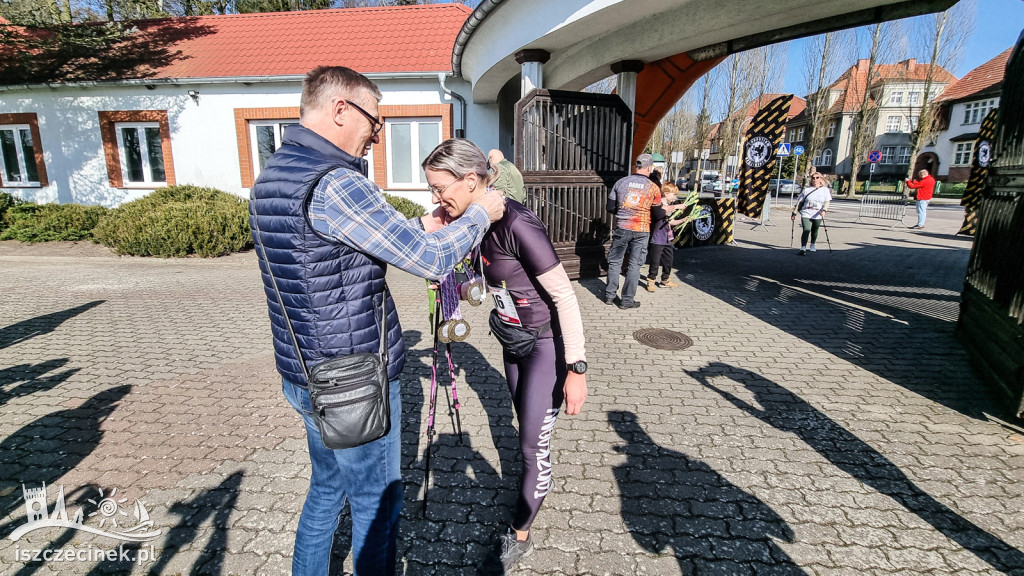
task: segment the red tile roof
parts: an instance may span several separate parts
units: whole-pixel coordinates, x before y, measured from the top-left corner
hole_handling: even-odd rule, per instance
[[[460,4],[437,4],[398,7],[357,8],[179,18],[138,23],[140,30],[147,32],[166,32],[168,28],[185,36],[167,48],[172,52],[179,51],[181,56],[154,70],[154,78],[187,78],[292,75],[303,74],[319,64],[344,65],[363,73],[384,72],[427,72],[451,70],[451,55],[455,39],[472,9]]]
[[[730,118],[736,118],[743,114],[743,121],[741,124],[741,130],[745,130],[748,122],[753,118],[763,105],[766,105],[776,98],[787,94],[778,93],[768,93],[759,98],[754,98],[747,104],[746,109],[742,108],[731,115]],[[806,107],[806,103],[805,99],[794,95],[787,116],[787,120],[791,120],[803,112]],[[713,125],[709,137],[710,139],[718,135],[722,121]]]
[[[1010,47],[992,59],[967,73],[964,77],[950,85],[939,97],[936,101],[951,101],[960,100],[992,94],[998,94],[1001,90],[1007,63],[1014,47]]]
[[[93,61],[66,62],[63,69],[53,75],[52,81],[73,80],[172,79],[302,75],[318,65],[343,65],[362,73],[444,72],[451,71],[451,56],[455,40],[471,9],[463,4],[433,4],[396,7],[356,8],[171,18],[131,22],[139,30],[113,52]]]
[[[869,63],[869,59],[861,59],[847,70],[834,82],[829,87],[830,92],[838,92],[838,96],[828,110],[829,115],[859,111],[862,102],[865,88],[866,88]],[[875,66],[872,87],[891,82],[926,82],[929,65],[917,62],[914,58],[893,64],[879,64]],[[943,68],[937,67],[932,82],[943,84],[955,82],[957,78]],[[806,113],[794,119],[798,122],[807,121]]]

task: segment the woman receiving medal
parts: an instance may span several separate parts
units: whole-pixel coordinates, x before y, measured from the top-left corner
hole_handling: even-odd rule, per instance
[[[502,343],[506,380],[519,425],[522,471],[518,501],[510,528],[501,538],[494,558],[505,571],[534,549],[529,529],[552,484],[550,450],[552,431],[563,402],[568,415],[578,415],[587,395],[585,350],[582,321],[575,293],[543,225],[535,214],[517,201],[507,200],[504,218],[492,224],[479,247],[482,276],[495,305],[490,328]],[[450,220],[456,218],[487,190],[488,166],[486,157],[476,145],[466,139],[448,139],[428,154],[423,166],[434,202],[440,204]]]

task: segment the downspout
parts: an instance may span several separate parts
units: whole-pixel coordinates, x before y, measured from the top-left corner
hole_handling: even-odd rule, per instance
[[[447,73],[439,72],[437,77],[441,88],[448,96],[453,97],[459,101],[461,110],[461,129],[455,129],[455,137],[460,138],[466,138],[467,114],[467,107],[465,99],[459,94],[454,92],[446,86],[446,80],[449,76]]]

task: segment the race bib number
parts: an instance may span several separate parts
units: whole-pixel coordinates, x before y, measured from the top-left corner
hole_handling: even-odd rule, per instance
[[[507,324],[521,327],[522,323],[516,310],[514,301],[506,288],[489,286],[488,289],[493,299],[495,309],[501,321]]]

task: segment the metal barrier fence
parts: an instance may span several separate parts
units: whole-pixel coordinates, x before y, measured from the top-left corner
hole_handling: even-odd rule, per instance
[[[864,223],[863,218],[873,218],[897,221],[891,227],[901,224],[905,227],[909,227],[904,221],[906,217],[907,207],[909,203],[908,198],[900,193],[877,193],[869,192],[862,195],[858,217],[855,223]]]

